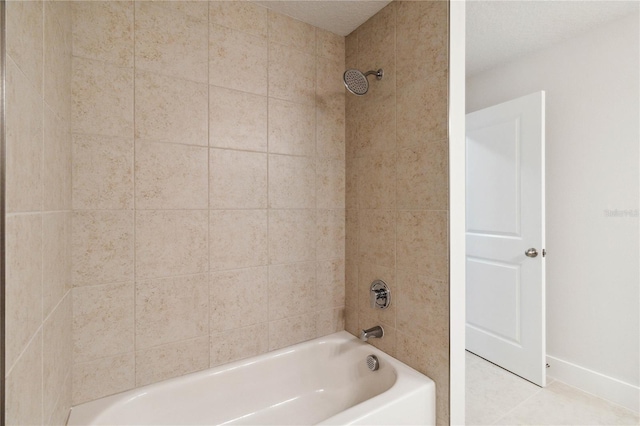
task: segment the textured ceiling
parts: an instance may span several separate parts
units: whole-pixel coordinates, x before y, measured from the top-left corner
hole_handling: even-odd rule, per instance
[[[253,2],[273,10],[342,36],[346,36],[388,4],[391,0],[353,0],[349,1],[331,0],[318,1],[314,0],[300,0],[296,1],[280,0],[265,0]]]
[[[546,0],[542,1],[530,0],[467,0],[466,11],[466,64],[468,76],[491,68],[527,53],[539,50],[575,36],[590,29],[633,13],[639,14],[640,4],[637,0],[625,1],[603,0]],[[388,4],[391,0],[351,0],[347,1],[335,0],[253,0],[258,4],[339,35],[346,36]]]
[[[470,0],[466,6],[466,58],[467,76],[486,70],[514,59],[518,56],[544,48],[561,41],[578,35],[590,29],[639,11],[639,1],[492,1]]]

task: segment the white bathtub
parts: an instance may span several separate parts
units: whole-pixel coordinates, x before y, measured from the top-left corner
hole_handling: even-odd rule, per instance
[[[404,424],[435,425],[435,384],[432,380],[344,331],[259,356],[139,388],[73,407],[68,425],[152,425],[251,424],[268,425],[337,424],[397,425]],[[380,370],[372,371],[367,368],[366,357],[371,354],[377,355],[380,363]]]

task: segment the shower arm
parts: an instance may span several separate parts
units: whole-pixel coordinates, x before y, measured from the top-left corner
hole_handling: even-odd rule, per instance
[[[378,69],[377,71],[375,70],[368,71],[363,75],[366,77],[370,75],[375,75],[379,81],[380,80],[383,78],[383,69]]]

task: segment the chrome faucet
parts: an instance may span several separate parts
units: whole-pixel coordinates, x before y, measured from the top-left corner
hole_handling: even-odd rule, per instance
[[[365,329],[362,330],[359,337],[362,341],[366,341],[370,338],[382,338],[384,334],[384,329],[380,326],[375,326],[373,327],[365,330]]]

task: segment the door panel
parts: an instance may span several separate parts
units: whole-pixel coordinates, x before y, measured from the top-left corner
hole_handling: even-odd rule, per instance
[[[467,300],[467,349],[540,386],[545,386],[545,314],[544,303],[545,291],[543,250],[544,244],[544,91],[478,111],[467,115],[466,136],[467,274],[466,294]],[[540,254],[536,257],[527,257],[524,251],[535,247]]]
[[[467,325],[519,345],[520,337],[520,266],[516,264],[509,264],[467,257],[467,274],[471,274],[474,278],[474,285],[469,287],[467,294],[468,305],[467,314]],[[485,306],[493,306],[497,309],[488,311]]]
[[[467,232],[518,235],[520,231],[519,220],[519,157],[518,118],[467,132],[467,138],[473,142],[467,144],[468,158],[472,158],[475,162],[468,168],[467,183]],[[493,198],[495,202],[487,202],[488,193]]]

